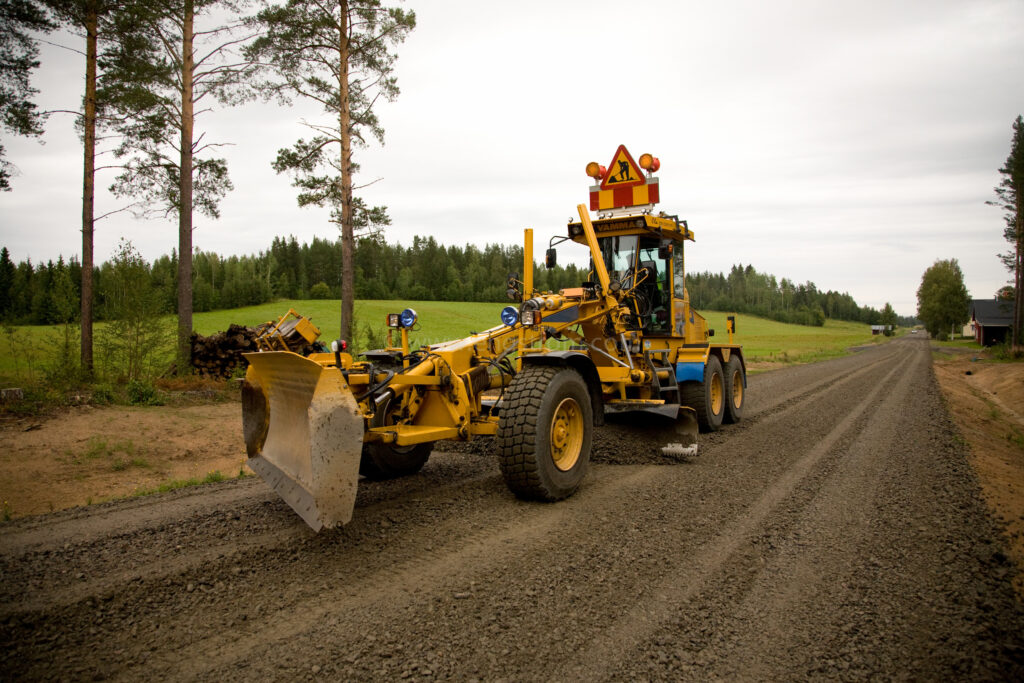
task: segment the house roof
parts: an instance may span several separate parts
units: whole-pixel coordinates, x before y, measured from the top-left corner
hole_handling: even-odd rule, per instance
[[[972,300],[970,309],[971,319],[984,326],[1010,326],[1013,318],[1014,300],[1008,300],[982,299],[984,300]]]

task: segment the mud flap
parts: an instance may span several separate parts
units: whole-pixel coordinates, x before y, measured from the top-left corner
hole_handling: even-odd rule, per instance
[[[365,423],[349,387],[338,368],[326,368],[292,352],[263,352],[244,354],[250,364],[242,389],[243,429],[250,466],[316,531],[350,522],[354,508]]]

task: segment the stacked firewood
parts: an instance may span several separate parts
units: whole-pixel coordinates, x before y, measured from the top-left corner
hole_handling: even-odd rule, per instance
[[[193,333],[191,337],[191,363],[197,374],[226,379],[232,377],[238,367],[246,365],[242,354],[259,350],[255,341],[257,328],[231,324],[227,330],[204,336]]]

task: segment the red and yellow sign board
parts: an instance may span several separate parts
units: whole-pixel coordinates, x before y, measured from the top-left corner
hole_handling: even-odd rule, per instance
[[[596,211],[657,203],[660,199],[659,192],[658,179],[651,177],[645,178],[641,169],[624,145],[620,145],[599,184],[590,190],[590,209]]]

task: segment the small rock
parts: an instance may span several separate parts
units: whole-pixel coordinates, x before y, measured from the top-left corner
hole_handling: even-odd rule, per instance
[[[471,595],[470,593],[466,592],[459,592],[453,594],[453,598],[456,599],[467,599],[472,596]]]
[[[186,591],[190,593],[194,591],[196,587],[194,583],[188,583],[186,587]]]
[[[318,665],[313,665],[311,668],[312,673],[315,674],[319,674],[321,671],[321,667]]]

